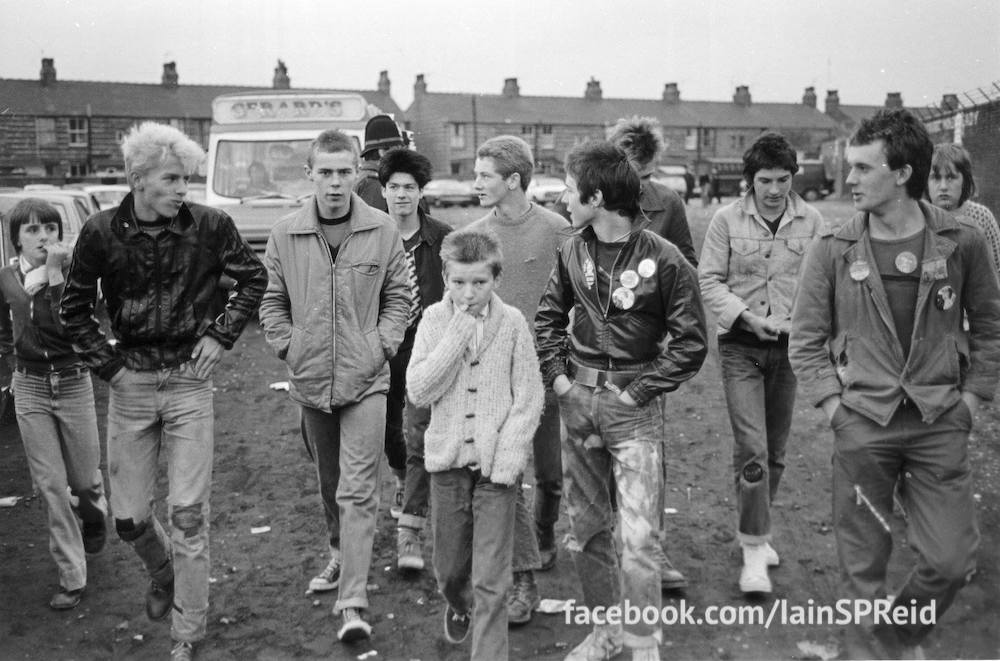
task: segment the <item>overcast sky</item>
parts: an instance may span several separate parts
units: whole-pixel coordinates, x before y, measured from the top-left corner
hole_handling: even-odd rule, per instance
[[[425,73],[429,91],[500,93],[505,77],[518,77],[522,95],[582,95],[588,78],[598,78],[606,97],[659,98],[665,82],[678,82],[683,100],[730,100],[736,85],[747,84],[755,101],[799,102],[806,86],[816,86],[821,109],[826,89],[838,89],[842,103],[879,105],[888,91],[900,91],[907,106],[937,103],[943,94],[988,87],[1000,79],[1000,3],[996,0],[535,0],[350,0],[165,0],[0,0],[0,78],[37,78],[42,57],[54,57],[59,79],[159,82],[163,62],[176,60],[180,83],[270,85],[277,58],[287,63],[293,87],[374,88],[380,70],[388,69],[394,98],[405,109],[411,101],[415,74]]]

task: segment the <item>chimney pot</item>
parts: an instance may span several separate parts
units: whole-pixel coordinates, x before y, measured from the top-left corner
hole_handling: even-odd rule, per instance
[[[744,85],[737,86],[733,96],[733,102],[737,105],[744,107],[747,107],[751,105],[751,97],[748,86]]]
[[[56,71],[53,58],[42,58],[42,63],[40,73],[40,82],[43,87],[56,83]]]
[[[285,64],[280,58],[274,70],[273,83],[273,89],[290,89],[290,78]]]
[[[957,94],[948,93],[943,95],[941,103],[942,109],[951,111],[952,110],[958,110],[960,106],[959,100]]]
[[[815,87],[811,86],[805,88],[805,91],[802,98],[802,104],[815,109],[817,105],[817,97],[815,91]]]
[[[839,95],[838,90],[827,90],[827,95],[825,101],[825,114],[831,115],[839,113]]]
[[[163,63],[163,71],[161,81],[162,86],[169,89],[176,89],[178,86],[178,74],[176,68],[176,62],[171,62]]]
[[[665,84],[662,99],[665,103],[672,104],[677,104],[680,100],[680,94],[677,82],[670,82]]]
[[[379,92],[387,95],[390,94],[391,82],[388,76],[387,70],[379,71],[379,78],[377,88]]]
[[[520,96],[520,92],[517,78],[506,78],[504,81],[504,85],[502,93],[505,98],[515,98]]]
[[[592,101],[597,101],[602,100],[603,94],[600,82],[593,77],[587,82],[584,99]]]
[[[422,74],[417,74],[413,88],[415,98],[416,97],[427,93],[427,85],[425,81],[425,75],[421,73]]]
[[[885,108],[903,108],[903,104],[902,97],[900,92],[888,92],[885,102]]]

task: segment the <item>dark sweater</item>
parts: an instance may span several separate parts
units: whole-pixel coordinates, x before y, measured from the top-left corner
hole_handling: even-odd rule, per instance
[[[31,297],[23,287],[17,263],[0,268],[0,354],[10,362],[10,355],[16,357],[16,365],[25,369],[38,372],[58,371],[83,362],[74,350],[69,337],[59,318],[59,304],[64,285],[46,286]]]

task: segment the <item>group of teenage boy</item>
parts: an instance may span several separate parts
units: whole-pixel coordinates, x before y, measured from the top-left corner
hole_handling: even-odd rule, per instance
[[[661,590],[687,585],[665,553],[664,499],[672,392],[698,372],[707,354],[706,306],[718,323],[719,362],[731,425],[743,593],[771,593],[768,569],[782,562],[772,543],[770,507],[781,479],[797,387],[828,415],[834,435],[832,496],[844,598],[885,599],[894,499],[904,506],[917,564],[892,599],[903,606],[933,605],[939,617],[974,573],[978,541],[967,440],[979,402],[992,399],[1000,370],[1000,287],[982,227],[962,213],[968,188],[951,208],[926,202],[928,183],[946,171],[921,123],[905,110],[886,110],[861,123],[846,152],[856,216],[836,230],[791,190],[797,154],[781,134],[763,133],[743,156],[748,193],[714,213],[698,263],[680,198],[649,176],[664,143],[654,119],[621,119],[606,140],[579,144],[566,157],[565,217],[530,202],[526,193],[534,167],[530,146],[514,136],[492,137],[477,149],[475,190],[488,215],[458,231],[430,217],[420,199],[433,171],[427,158],[405,147],[389,117],[370,121],[362,154],[344,132],[324,131],[312,142],[304,170],[316,194],[273,227],[262,264],[224,212],[184,201],[188,179],[205,156],[198,145],[172,127],[147,122],[131,130],[121,144],[131,192],[122,203],[87,220],[70,260],[56,210],[35,199],[17,205],[9,226],[19,261],[0,270],[0,354],[13,358],[16,411],[33,478],[48,504],[51,551],[61,574],[52,609],[76,607],[86,584],[86,555],[103,547],[107,517],[90,372],[110,383],[107,431],[111,510],[117,535],[132,546],[151,578],[145,598],[149,618],[172,616],[172,660],[190,659],[206,633],[209,577],[208,521],[213,444],[212,371],[258,307],[267,342],[288,367],[291,399],[299,405],[302,436],[316,470],[328,533],[329,561],[308,585],[315,592],[337,590],[338,639],[348,642],[371,636],[366,589],[377,521],[381,454],[396,476],[397,563],[400,570],[424,570],[422,531],[430,518],[433,570],[445,602],[444,635],[453,644],[471,637],[471,659],[506,659],[508,625],[527,622],[540,603],[534,573],[553,567],[558,555],[554,529],[563,497],[571,531],[568,540],[586,607],[661,607]],[[658,624],[596,624],[566,659],[658,659],[664,633]],[[867,623],[848,634],[847,654],[873,658],[917,657],[930,625]],[[152,512],[158,455],[167,455],[169,533]],[[536,477],[533,513],[521,481],[530,460]],[[94,311],[101,299],[115,340],[103,333]],[[223,274],[236,283],[222,308],[217,290]],[[358,181],[360,155],[369,174]]]

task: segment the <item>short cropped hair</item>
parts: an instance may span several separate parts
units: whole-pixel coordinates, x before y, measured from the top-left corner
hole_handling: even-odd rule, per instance
[[[743,176],[748,185],[752,187],[754,178],[758,171],[768,169],[787,170],[792,176],[798,171],[797,154],[785,137],[777,132],[765,132],[757,138],[747,151],[743,155]]]
[[[598,189],[602,192],[605,208],[633,219],[640,214],[639,202],[641,194],[641,182],[625,151],[608,141],[590,141],[573,148],[568,154],[565,160],[565,170],[576,180],[581,202],[587,203]]]
[[[440,253],[445,273],[447,273],[448,264],[452,262],[467,264],[479,262],[485,262],[490,268],[495,279],[501,274],[503,257],[499,239],[493,232],[467,229],[449,233],[443,240]]]
[[[144,175],[152,170],[162,166],[171,155],[177,157],[188,175],[194,174],[206,156],[204,151],[197,143],[175,127],[154,122],[144,122],[131,128],[121,141],[121,148],[124,160],[126,175],[133,173]]]
[[[357,166],[359,158],[358,146],[356,140],[340,130],[334,129],[329,129],[320,133],[312,142],[310,146],[307,158],[307,164],[311,169],[315,154],[320,152],[327,153],[332,153],[344,151],[352,152],[354,159],[354,165]]]
[[[534,164],[531,148],[523,139],[510,135],[502,135],[487,140],[477,150],[477,158],[489,158],[493,159],[497,172],[506,178],[516,173],[520,175],[520,185],[522,190],[526,191],[531,180]]]
[[[42,225],[56,223],[59,229],[58,234],[59,241],[63,240],[63,226],[62,219],[57,209],[51,203],[39,198],[26,198],[19,201],[9,212],[9,235],[11,243],[17,253],[21,252],[22,247],[19,239],[19,235],[22,225],[31,224],[33,220]]]
[[[895,171],[909,164],[913,173],[906,183],[906,192],[911,199],[919,199],[923,197],[927,187],[933,153],[933,144],[927,131],[922,122],[906,109],[895,108],[878,110],[872,117],[862,121],[850,140],[851,145],[868,145],[882,139],[887,157],[888,166]]]
[[[957,206],[962,206],[966,201],[975,196],[976,188],[972,172],[971,158],[967,150],[958,144],[944,143],[935,146],[931,164],[931,172],[935,175],[942,176],[953,170],[962,176],[962,189]]]
[[[398,147],[389,150],[379,159],[378,170],[378,178],[383,187],[387,184],[392,175],[398,173],[403,173],[411,175],[422,190],[432,178],[433,166],[427,157],[407,148]]]
[[[608,140],[624,150],[640,171],[645,168],[656,159],[663,150],[665,146],[662,129],[660,123],[656,118],[635,116],[619,119],[608,136]]]

